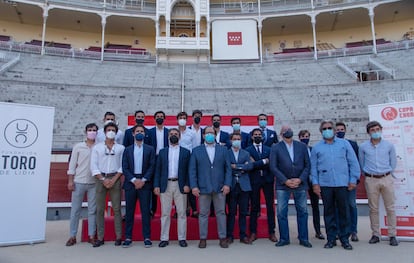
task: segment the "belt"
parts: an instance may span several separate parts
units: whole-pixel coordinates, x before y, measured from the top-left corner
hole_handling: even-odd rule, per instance
[[[178,181],[178,178],[168,178],[168,181]]]
[[[384,174],[371,174],[365,173],[365,176],[369,177],[378,178],[382,178],[387,176],[390,175],[390,172],[388,172]]]
[[[112,177],[116,175],[118,173],[102,173],[100,174],[104,177]]]

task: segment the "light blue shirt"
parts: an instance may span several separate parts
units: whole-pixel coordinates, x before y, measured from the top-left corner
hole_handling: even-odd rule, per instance
[[[397,162],[395,149],[394,145],[387,141],[382,139],[377,145],[372,144],[370,140],[365,142],[360,145],[359,150],[359,162],[363,171],[369,174],[377,174],[375,175],[384,174],[394,171]]]
[[[287,142],[283,140],[283,142],[284,142],[288,152],[291,160],[293,164],[294,159],[294,155],[293,142],[291,144],[285,143]]]
[[[134,146],[134,173],[137,174],[142,174],[142,170],[143,154],[143,145],[139,146],[135,143]]]
[[[311,155],[311,179],[313,185],[319,185],[322,187],[343,187],[348,186],[349,182],[355,185],[360,176],[360,169],[356,155],[350,143],[346,140],[335,137],[331,144],[326,143],[324,139],[318,143],[312,148]]]

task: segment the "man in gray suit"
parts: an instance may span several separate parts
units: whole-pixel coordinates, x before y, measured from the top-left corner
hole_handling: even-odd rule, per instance
[[[204,129],[204,139],[205,143],[194,148],[190,159],[189,170],[189,175],[190,187],[194,195],[199,198],[199,229],[200,239],[199,248],[206,248],[206,242],[208,231],[208,219],[211,201],[213,201],[215,208],[220,248],[228,248],[228,244],[226,238],[226,232],[225,197],[230,191],[230,187],[232,180],[232,171],[230,162],[227,156],[227,148],[219,145],[215,143],[215,131],[213,127],[209,126]]]

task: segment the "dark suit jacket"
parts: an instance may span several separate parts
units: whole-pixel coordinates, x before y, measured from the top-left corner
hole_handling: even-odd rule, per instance
[[[265,164],[263,163],[263,159],[269,158],[270,154],[271,148],[265,145],[262,145],[262,153],[259,155],[254,145],[251,145],[245,149],[250,153],[251,158],[255,159],[254,160],[253,165],[253,169],[250,173],[250,180],[252,185],[255,184],[259,184],[263,182],[272,183],[274,182],[274,175],[270,173],[269,164],[269,163]],[[263,172],[263,176],[261,172],[261,170]]]
[[[230,162],[227,157],[228,153],[228,149],[226,147],[216,144],[215,147],[215,155],[213,163],[210,162],[207,152],[205,144],[203,144],[194,148],[191,155],[189,167],[189,176],[190,188],[199,188],[201,194],[210,194],[214,192],[219,193],[224,185],[231,187],[232,178],[232,174]]]
[[[168,181],[169,160],[168,155],[169,151],[169,147],[165,147],[159,151],[159,154],[157,159],[156,164],[154,179],[154,188],[159,186],[161,194],[165,192],[167,187]],[[188,173],[188,166],[190,159],[190,155],[191,157],[190,151],[182,147],[178,147],[180,148],[179,152],[178,175],[178,180],[180,192],[184,194],[184,186],[189,186]]]
[[[231,147],[231,145],[229,133],[226,132],[222,130],[220,130],[220,135],[219,142],[225,144],[226,147],[229,148]]]
[[[133,127],[126,130],[125,129],[123,144],[126,148],[127,147],[134,144],[134,137],[132,131],[132,130]],[[151,145],[151,141],[149,131],[149,129],[145,128],[144,127],[145,134],[144,143],[150,145]]]
[[[129,181],[135,177],[134,172],[134,144],[129,146],[125,149],[123,154],[122,163],[123,173],[125,178],[123,186],[124,190],[130,190],[135,189],[135,185]],[[142,174],[142,178],[145,178],[149,184],[152,180],[155,166],[155,151],[153,147],[149,145],[143,144],[143,153]]]
[[[286,145],[284,141],[282,141],[277,144],[272,146],[271,150],[270,159],[270,169],[272,173],[276,176],[276,190],[286,190],[291,189],[284,184],[288,179],[297,178],[301,179],[301,185],[296,189],[301,190],[307,190],[308,186],[308,179],[310,171],[310,161],[308,151],[306,145],[300,142],[294,140],[293,143],[294,158],[293,163],[290,157]]]
[[[346,139],[351,145],[358,159],[359,159],[359,155],[358,151],[359,153],[359,148],[356,142],[355,141]]]
[[[156,133],[157,127],[152,127],[154,128],[149,129],[149,136],[151,143],[150,141],[150,145],[154,147],[155,151],[157,148],[157,144],[160,142],[157,142],[157,138]],[[163,143],[161,148],[167,147],[168,145],[168,129],[164,127],[163,129],[164,133],[164,138]]]
[[[231,164],[236,164],[236,168],[232,168],[232,176],[233,174],[231,188],[233,189],[237,182],[241,185],[240,186],[241,190],[246,192],[252,190],[250,182],[250,180],[248,172],[253,169],[253,164],[251,161],[249,152],[246,151],[242,149],[239,150],[238,160],[236,161],[234,154],[232,149],[228,149],[228,157],[230,161]]]

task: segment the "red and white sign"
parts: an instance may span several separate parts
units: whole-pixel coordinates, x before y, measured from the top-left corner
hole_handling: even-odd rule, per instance
[[[242,45],[242,32],[229,32],[227,33],[228,39],[228,45]]]
[[[397,217],[397,236],[405,240],[414,240],[414,100],[405,102],[393,103],[369,106],[369,116],[370,120],[375,120],[380,122],[383,127],[383,138],[394,144],[397,156],[397,166],[393,174],[394,178],[396,199],[395,205],[395,209]],[[380,223],[381,235],[387,237],[386,214],[382,199],[380,205]]]

